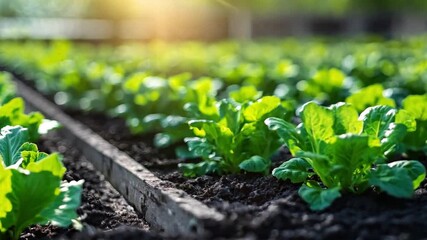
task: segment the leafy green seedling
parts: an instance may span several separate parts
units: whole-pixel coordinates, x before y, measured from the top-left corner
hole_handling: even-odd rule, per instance
[[[4,127],[8,125],[12,126],[16,126],[18,125],[24,127],[28,129],[29,139],[31,141],[37,141],[39,137],[39,128],[43,121],[44,117],[41,113],[37,112],[26,114],[25,111],[25,106],[24,102],[22,98],[14,98],[8,102],[0,107],[0,128]]]
[[[0,72],[0,104],[2,105],[8,102],[13,98],[15,97],[16,93],[15,85],[12,82],[12,78],[11,74],[4,72]]]
[[[17,240],[24,229],[29,226],[35,224],[50,224],[62,227],[67,227],[73,223],[77,218],[76,209],[79,207],[83,181],[62,182],[63,176],[66,170],[62,163],[60,156],[54,153],[50,155],[38,151],[37,145],[26,142],[29,135],[27,129],[17,126],[13,127],[7,126],[1,129],[0,142],[0,151],[1,155],[0,168],[0,215],[0,239],[8,239]]]
[[[345,87],[346,76],[341,70],[334,68],[329,69],[321,69],[316,72],[310,79],[306,81],[302,81],[298,84],[298,88],[306,95],[310,98],[314,98],[319,101],[324,102],[336,102],[341,100],[348,90]]]
[[[296,126],[282,119],[276,118],[268,118],[265,122],[267,126],[278,134],[295,157],[273,170],[273,175],[279,179],[288,180],[294,183],[303,183],[298,194],[308,203],[313,210],[321,210],[327,207],[344,192],[361,193],[371,186],[375,186],[392,196],[403,198],[409,198],[425,177],[425,168],[419,161],[405,161],[385,163],[386,157],[395,151],[397,146],[405,136],[408,128],[413,125],[413,119],[404,112],[399,112],[390,106],[377,106],[368,108],[358,116],[357,110],[349,104],[340,103],[327,107],[323,107],[313,102],[309,102],[302,107],[300,114],[302,123]]]
[[[403,106],[403,110],[407,112],[411,117],[415,118],[416,123],[413,127],[414,131],[408,133],[403,141],[405,148],[412,151],[421,151],[427,154],[427,94],[422,95],[411,95],[404,99],[402,104]],[[406,116],[402,116],[403,119]]]
[[[238,173],[242,170],[249,172],[258,172],[265,173],[269,171],[271,163],[269,158],[281,145],[280,139],[271,132],[263,123],[266,118],[271,117],[279,117],[286,118],[289,112],[279,98],[270,96],[266,96],[254,102],[251,101],[240,104],[230,100],[225,99],[217,103],[218,119],[214,120],[201,119],[189,121],[189,124],[197,137],[185,139],[191,152],[203,159],[203,162],[195,164],[180,164],[180,169],[183,171],[185,176],[192,177],[212,173],[221,174]]]
[[[367,108],[378,105],[385,105],[395,107],[396,105],[394,100],[385,96],[384,95],[384,89],[382,85],[378,84],[374,84],[359,90],[346,98],[346,102],[352,104],[353,108],[354,106],[358,112],[361,112]]]

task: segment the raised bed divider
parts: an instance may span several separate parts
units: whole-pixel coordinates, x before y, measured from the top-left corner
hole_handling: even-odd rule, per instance
[[[183,236],[197,236],[201,237],[209,234],[209,228],[216,226],[225,219],[224,215],[196,200],[183,191],[174,188],[166,187],[163,181],[156,177],[153,173],[95,133],[87,127],[68,116],[55,105],[41,95],[18,80],[16,80],[17,92],[25,99],[29,109],[42,112],[46,117],[60,122],[63,126],[60,131],[61,136],[71,140],[73,143],[94,166],[97,170],[101,172],[105,177],[127,200],[137,211],[141,213],[147,222],[154,228],[163,231],[172,236],[180,235]]]

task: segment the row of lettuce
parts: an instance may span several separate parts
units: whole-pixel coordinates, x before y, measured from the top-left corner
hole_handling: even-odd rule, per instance
[[[42,43],[38,42],[0,44],[0,62],[9,68],[33,80],[37,89],[53,97],[57,104],[81,110],[103,112],[112,116],[124,118],[134,134],[155,132],[154,144],[158,147],[165,147],[184,140],[188,147],[177,147],[177,155],[183,158],[197,157],[203,161],[196,163],[183,163],[178,166],[186,177],[192,177],[208,174],[233,174],[245,172],[270,173],[272,166],[271,158],[284,144],[294,157],[273,170],[273,175],[281,179],[303,184],[298,194],[315,210],[325,209],[343,192],[360,193],[373,187],[396,197],[409,198],[425,177],[425,167],[416,160],[392,161],[395,157],[409,159],[420,156],[424,159],[427,152],[427,74],[427,46],[421,37],[404,41],[331,43],[324,40],[297,42],[293,40],[269,41],[262,43],[241,43],[227,42],[210,45],[195,43],[128,45],[116,47],[100,46],[96,47],[65,42]]]
[[[21,233],[29,226],[35,224],[49,224],[62,227],[67,227],[72,224],[78,225],[76,210],[79,207],[83,181],[77,181],[66,182],[62,180],[66,170],[61,160],[61,156],[56,153],[49,154],[40,152],[36,144],[40,135],[57,126],[56,122],[44,119],[43,115],[37,112],[26,114],[23,100],[16,97],[14,85],[11,81],[10,74],[0,73],[0,157],[0,240],[12,240],[19,239]]]

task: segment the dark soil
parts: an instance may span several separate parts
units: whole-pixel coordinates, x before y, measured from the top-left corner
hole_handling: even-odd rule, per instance
[[[150,134],[140,135],[132,135],[126,126],[125,121],[119,118],[110,118],[106,119],[104,114],[89,114],[76,111],[65,111],[75,119],[83,123],[122,151],[126,153],[138,162],[149,168],[151,167],[156,168],[175,168],[180,161],[180,160],[174,158],[174,152],[173,148],[162,149],[158,149],[153,146],[152,141],[154,135]]]
[[[82,197],[82,205],[78,208],[78,213],[81,218],[81,222],[84,227],[82,233],[71,228],[67,229],[63,229],[52,226],[34,226],[28,229],[22,234],[21,239],[50,239],[54,238],[69,239],[156,239],[163,239],[158,235],[148,232],[149,227],[145,222],[124,199],[117,191],[113,189],[109,183],[105,181],[102,175],[94,170],[92,165],[84,159],[78,150],[74,148],[64,139],[60,137],[55,133],[51,133],[47,136],[43,137],[38,144],[41,150],[47,152],[59,152],[63,156],[63,160],[67,170],[64,179],[68,181],[84,179],[84,183]],[[125,231],[126,235],[122,235]]]
[[[287,182],[278,181],[272,177],[240,176],[229,176],[217,177],[205,176],[190,180],[185,180],[178,174],[169,175],[172,181],[177,182],[176,186],[185,190],[197,198],[227,214],[237,228],[235,233],[240,236],[253,237],[259,239],[418,239],[427,238],[427,182],[423,183],[421,188],[417,190],[414,199],[406,200],[393,198],[383,194],[379,194],[372,191],[359,195],[346,195],[335,201],[331,207],[321,212],[312,212],[297,194],[298,186]]]

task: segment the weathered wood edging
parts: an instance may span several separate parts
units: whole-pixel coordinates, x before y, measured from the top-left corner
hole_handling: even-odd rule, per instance
[[[137,211],[141,213],[147,222],[155,229],[163,231],[167,234],[173,236],[179,235],[184,236],[197,236],[201,237],[209,234],[208,228],[215,226],[225,219],[224,215],[196,200],[183,191],[170,187],[166,187],[165,182],[156,177],[153,173],[95,133],[84,125],[74,120],[55,105],[41,95],[18,80],[16,79],[17,93],[25,99],[30,109],[42,112],[46,117],[57,121],[61,123],[63,127],[60,131],[61,136],[71,140],[73,143],[94,166],[97,170],[101,172],[114,188],[116,188]]]

